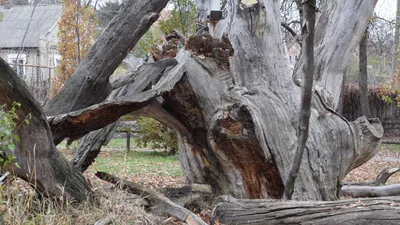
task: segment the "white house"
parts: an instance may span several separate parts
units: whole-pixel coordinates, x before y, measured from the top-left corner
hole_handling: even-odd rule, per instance
[[[57,32],[58,28],[57,23],[61,16],[62,8],[62,4],[52,4],[50,5],[37,5],[35,11],[33,5],[16,5],[9,7],[0,6],[0,56],[12,66],[15,67],[17,74],[26,81],[36,99],[41,102],[47,99],[51,83],[51,79],[55,72],[55,67],[60,61],[61,57],[58,53],[57,48]]]

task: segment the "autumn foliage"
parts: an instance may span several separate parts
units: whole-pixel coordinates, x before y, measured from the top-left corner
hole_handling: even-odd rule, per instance
[[[97,20],[95,9],[88,5],[83,4],[80,0],[63,0],[63,8],[61,17],[58,23],[59,30],[58,35],[58,50],[62,58],[60,65],[56,69],[57,75],[53,77],[51,94],[54,96],[61,90],[65,82],[69,79],[76,68],[94,42],[94,30]]]

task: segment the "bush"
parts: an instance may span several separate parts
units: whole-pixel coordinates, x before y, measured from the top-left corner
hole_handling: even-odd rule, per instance
[[[178,144],[175,130],[171,129],[157,121],[151,118],[145,117],[138,117],[136,120],[138,127],[138,136],[136,142],[139,147],[149,147],[155,149],[164,149],[168,150],[171,154],[175,154],[178,148]]]
[[[15,160],[16,158],[13,152],[16,148],[16,144],[19,142],[19,138],[15,132],[19,125],[15,122],[18,118],[16,111],[16,107],[20,107],[20,103],[14,102],[11,109],[7,111],[6,105],[0,106],[0,156],[1,154],[0,161],[0,166],[5,166],[9,163],[13,163],[18,166]],[[29,122],[25,119],[25,124]]]

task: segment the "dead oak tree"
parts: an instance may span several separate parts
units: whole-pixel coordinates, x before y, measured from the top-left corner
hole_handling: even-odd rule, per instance
[[[300,89],[296,84],[300,84],[304,77],[303,69],[305,57],[301,56],[293,74],[288,66],[280,33],[279,3],[271,1],[260,1],[255,4],[248,5],[231,0],[226,3],[228,15],[217,27],[217,36],[222,39],[213,39],[207,36],[200,36],[190,39],[177,57],[178,65],[163,74],[158,83],[152,89],[132,95],[122,97],[77,111],[74,115],[86,112],[101,113],[101,111],[115,113],[114,107],[147,107],[156,99],[158,110],[148,110],[148,115],[155,117],[164,123],[178,130],[180,160],[188,183],[209,183],[216,191],[238,197],[257,198],[273,197],[281,198],[284,187],[283,182],[286,178],[291,160],[297,145],[298,122],[297,117],[300,106]],[[294,199],[334,200],[338,198],[342,180],[348,172],[370,159],[377,150],[383,131],[379,120],[367,120],[364,116],[351,123],[333,111],[338,105],[342,81],[347,62],[360,40],[377,0],[339,1],[322,1],[316,23],[314,48],[315,54],[315,70],[309,136],[294,191]],[[84,123],[83,119],[81,124],[71,125],[71,130],[78,130]]]
[[[249,5],[232,0],[227,2],[227,16],[217,27],[217,36],[222,39],[213,39],[207,36],[200,36],[190,40],[176,58],[178,64],[164,73],[154,87],[133,95],[127,95],[103,102],[111,92],[109,77],[129,49],[156,17],[152,12],[159,12],[168,1],[130,1],[101,36],[62,91],[45,109],[49,116],[54,116],[50,123],[56,144],[66,137],[76,138],[91,130],[111,123],[123,114],[156,104],[154,109],[145,113],[178,130],[180,160],[188,182],[199,183],[210,183],[216,192],[250,198],[281,197],[291,160],[297,145],[297,117],[300,106],[300,89],[296,84],[301,82],[304,76],[302,68],[304,64],[302,55],[293,75],[287,63],[280,33],[279,2],[266,0]],[[337,106],[344,72],[352,52],[357,45],[372,13],[376,0],[352,0],[322,1],[317,21],[314,50],[315,54],[315,71],[309,137],[292,198],[308,200],[337,200],[341,181],[349,171],[370,159],[377,150],[382,133],[382,127],[378,120],[367,120],[364,116],[350,123],[332,110]],[[131,25],[132,20],[141,21],[140,25]],[[104,122],[104,117],[98,115],[108,115],[109,121]],[[56,128],[67,123],[68,127]]]

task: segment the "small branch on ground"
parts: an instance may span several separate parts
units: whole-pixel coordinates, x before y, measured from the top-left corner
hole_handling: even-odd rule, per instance
[[[109,225],[113,223],[111,217],[109,216],[106,217],[96,222],[94,225]]]
[[[176,204],[166,197],[161,194],[142,185],[127,181],[119,178],[110,174],[103,172],[97,172],[95,175],[99,178],[105,181],[118,185],[122,189],[130,193],[139,195],[148,196],[145,198],[150,198],[157,202],[163,204],[165,208],[164,209],[167,213],[176,217],[190,225],[208,225],[201,218],[187,209],[183,207]]]

